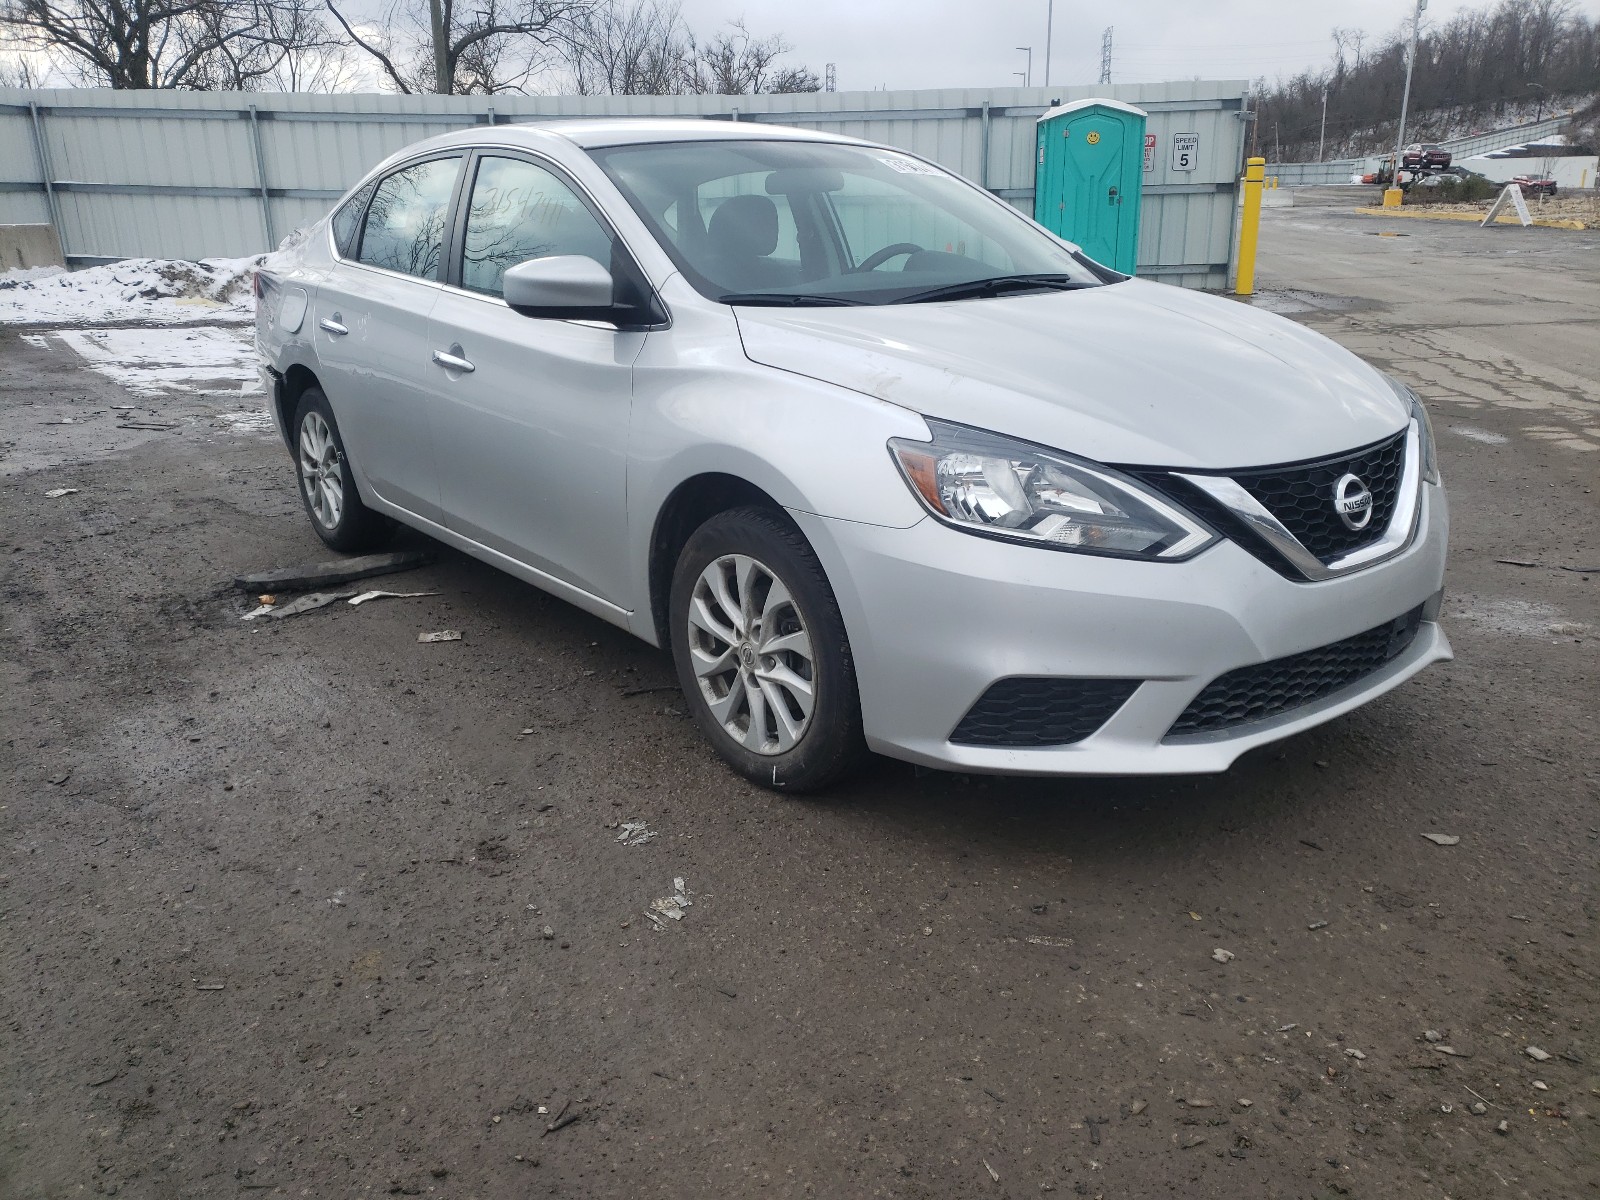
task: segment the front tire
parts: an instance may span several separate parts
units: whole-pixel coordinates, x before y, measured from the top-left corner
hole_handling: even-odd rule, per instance
[[[672,582],[670,611],[672,649],[680,683],[697,723],[718,754],[743,776],[776,791],[814,791],[843,778],[866,755],[854,668],[842,617],[821,565],[803,537],[775,512],[745,507],[713,516],[693,534],[680,555]]]
[[[388,539],[393,527],[388,518],[369,509],[361,500],[332,409],[320,388],[310,387],[302,394],[294,415],[295,455],[299,488],[306,511],[317,534],[331,548],[345,553],[375,548]]]

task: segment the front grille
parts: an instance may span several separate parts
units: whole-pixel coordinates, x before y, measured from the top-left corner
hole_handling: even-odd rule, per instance
[[[1203,689],[1172,726],[1168,735],[1217,731],[1263,720],[1322,698],[1373,673],[1405,651],[1413,641],[1422,621],[1422,606],[1404,615],[1364,632],[1320,648],[1227,672]]]
[[[1270,511],[1306,549],[1325,563],[1380,538],[1386,529],[1399,497],[1399,487],[1404,465],[1406,430],[1382,442],[1332,459],[1232,474],[1232,478]],[[1370,520],[1361,530],[1348,529],[1334,508],[1334,485],[1345,473],[1356,475],[1372,493],[1373,501]]]
[[[1138,688],[1140,680],[1039,677],[1011,677],[992,684],[963,718],[951,736],[951,742],[968,745],[1007,747],[1034,747],[1077,743],[1099,729]]]

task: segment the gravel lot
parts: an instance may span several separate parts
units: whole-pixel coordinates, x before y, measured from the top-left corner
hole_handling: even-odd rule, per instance
[[[455,553],[372,586],[441,593],[248,624],[234,574],[324,557],[298,505],[288,454],[247,418],[237,379],[186,377],[195,392],[136,390],[92,371],[54,334],[0,328],[3,773],[0,881],[0,1195],[571,1197],[825,1196],[1578,1197],[1600,1192],[1597,876],[1600,829],[1600,573],[1600,518],[1600,234],[1363,218],[1335,188],[1266,214],[1261,298],[1408,379],[1431,404],[1456,520],[1447,620],[1459,657],[1337,723],[1247,758],[1225,776],[1156,781],[1002,781],[928,774],[885,760],[838,794],[803,801],[753,791],[718,766],[675,701],[667,659],[622,633]],[[681,880],[691,906],[659,932],[643,914]],[[419,646],[417,633],[449,627],[463,641]]]

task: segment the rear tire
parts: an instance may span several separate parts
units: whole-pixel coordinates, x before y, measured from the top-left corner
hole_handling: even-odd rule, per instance
[[[743,776],[769,789],[793,792],[815,791],[837,781],[859,766],[866,753],[853,662],[843,620],[821,564],[800,533],[777,514],[761,508],[740,508],[714,515],[692,535],[679,557],[672,583],[670,605],[672,651],[681,686],[696,721],[716,752]]]
[[[310,387],[300,396],[293,421],[295,461],[301,497],[316,533],[332,549],[349,553],[376,548],[389,538],[394,524],[386,517],[370,509],[362,502],[332,410],[321,388]]]

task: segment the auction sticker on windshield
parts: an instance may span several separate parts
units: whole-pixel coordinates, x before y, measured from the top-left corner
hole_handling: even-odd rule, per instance
[[[896,156],[882,156],[880,160],[892,169],[900,173],[926,175],[940,175],[939,169],[918,160]]]

